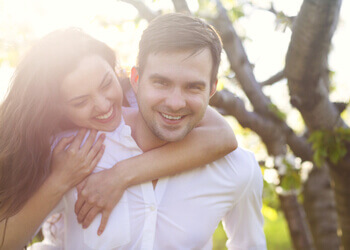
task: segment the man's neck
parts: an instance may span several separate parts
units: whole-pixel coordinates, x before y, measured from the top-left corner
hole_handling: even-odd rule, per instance
[[[150,130],[142,116],[140,112],[138,112],[136,119],[136,123],[132,133],[132,135],[138,145],[142,150],[144,152],[146,152],[153,149],[161,146],[167,143],[167,142],[160,139]]]
[[[149,151],[150,150],[161,146],[167,143],[166,141],[161,140],[156,136],[153,133],[149,128],[145,122],[142,116],[137,109],[131,108],[123,108],[123,113],[124,119],[126,124],[131,127],[132,135],[133,138],[143,152]]]

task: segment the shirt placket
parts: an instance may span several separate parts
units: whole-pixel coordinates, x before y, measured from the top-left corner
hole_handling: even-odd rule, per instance
[[[143,234],[142,240],[141,249],[149,250],[154,248],[154,243],[156,228],[158,207],[154,192],[152,183],[148,182],[141,185],[142,190],[145,204],[144,211],[145,215],[145,219],[142,236]]]

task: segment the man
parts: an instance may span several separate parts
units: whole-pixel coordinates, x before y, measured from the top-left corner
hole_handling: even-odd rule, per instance
[[[162,16],[151,22],[143,34],[139,46],[138,67],[132,69],[131,82],[137,97],[139,109],[134,127],[134,138],[142,150],[146,151],[170,141],[181,140],[202,118],[211,96],[215,93],[218,67],[220,62],[221,44],[220,40],[213,28],[196,18],[178,14],[171,14]],[[156,201],[155,206],[157,213],[153,228],[149,232],[144,232],[144,237],[154,237],[154,242],[149,245],[150,249],[211,249],[211,243],[210,238],[222,218],[229,239],[227,245],[229,249],[265,249],[265,240],[262,226],[263,222],[261,211],[262,177],[259,167],[251,153],[239,148],[230,154],[219,160],[195,170],[172,177],[162,179],[164,186],[155,185],[155,192],[161,192]],[[152,202],[145,196],[145,202]]]
[[[263,219],[261,214],[262,176],[258,165],[252,153],[239,149],[212,163],[188,172],[142,184],[127,189],[117,207],[111,214],[106,230],[100,237],[95,237],[101,217],[97,217],[84,233],[84,243],[92,249],[131,249],[212,249],[211,237],[221,219],[228,237],[227,245],[229,249],[267,249],[263,229]],[[131,81],[139,106],[139,112],[131,111],[124,116],[126,123],[131,126],[132,138],[128,126],[121,125],[118,129],[121,135],[116,140],[113,151],[124,158],[133,156],[160,146],[168,142],[181,140],[201,121],[211,96],[215,93],[218,69],[222,47],[220,39],[213,28],[199,19],[180,14],[168,14],[153,20],[144,32],[140,42],[138,64],[131,72]],[[79,195],[78,204],[83,204],[85,198],[93,193],[85,192],[84,196]],[[78,210],[79,217],[85,217],[87,213]],[[86,190],[92,183],[87,182],[85,186]],[[102,171],[99,176],[103,176],[107,171]],[[99,185],[103,186],[104,182],[98,181]],[[111,224],[118,233],[110,228]]]

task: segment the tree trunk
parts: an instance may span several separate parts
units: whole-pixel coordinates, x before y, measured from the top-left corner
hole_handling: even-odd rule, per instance
[[[316,249],[320,250],[339,249],[340,247],[340,240],[337,234],[337,215],[335,207],[335,203],[333,190],[331,188],[331,183],[328,170],[325,166],[321,168],[314,168],[309,175],[307,182],[305,183],[303,192],[304,198],[304,206],[309,224],[312,232]]]
[[[345,173],[337,171],[331,168],[332,185],[335,192],[335,196],[339,221],[339,223],[341,230],[341,234],[342,244],[345,250],[350,250],[350,177],[349,173]]]
[[[288,51],[286,61],[285,74],[287,78],[291,97],[291,102],[300,112],[309,130],[326,129],[331,130],[337,127],[346,126],[337,109],[329,100],[327,84],[325,84],[324,75],[327,68],[327,58],[331,40],[338,22],[341,0],[304,0],[298,16],[295,21],[290,45]],[[350,150],[349,150],[344,160],[335,165],[330,164],[330,172],[333,180],[339,223],[342,230],[342,242],[345,249],[350,249],[350,183],[349,179],[350,175],[350,166],[348,158],[350,157]]]
[[[287,220],[290,233],[291,237],[293,240],[293,245],[295,249],[300,250],[310,250],[314,249],[312,239],[307,223],[305,219],[305,215],[304,211],[298,202],[296,194],[279,194],[279,198],[281,202],[281,206]]]

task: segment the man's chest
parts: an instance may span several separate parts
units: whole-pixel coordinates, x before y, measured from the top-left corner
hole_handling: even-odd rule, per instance
[[[143,227],[139,229],[138,234],[142,234],[144,238],[154,238],[154,249],[167,249],[172,246],[191,246],[197,248],[207,244],[220,221],[230,209],[233,206],[232,185],[223,185],[227,180],[204,174],[189,173],[184,175],[160,179],[154,189],[151,182],[129,189],[128,194],[130,214],[132,216],[131,221],[136,222],[142,222]]]

